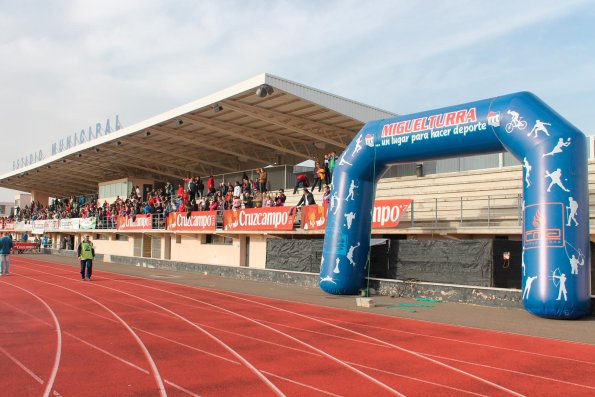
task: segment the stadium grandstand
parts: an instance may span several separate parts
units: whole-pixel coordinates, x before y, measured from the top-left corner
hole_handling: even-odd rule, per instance
[[[85,235],[91,235],[98,254],[104,261],[140,266],[173,268],[310,285],[318,283],[326,210],[333,205],[324,186],[332,182],[332,165],[367,121],[397,116],[395,114],[264,73],[246,81],[131,126],[75,146],[40,161],[0,176],[0,187],[32,193],[32,203],[1,217],[0,227],[18,239],[33,233],[48,252],[74,256],[74,249]],[[509,152],[391,166],[377,186],[370,278],[380,293],[416,294],[450,296],[455,300],[490,301],[500,304],[519,304],[521,279],[522,189],[522,165]],[[595,192],[595,164],[592,152],[589,167],[590,190]],[[316,205],[310,205],[302,188],[311,188]],[[437,253],[434,260],[428,260],[429,252]],[[496,298],[485,298],[488,289]],[[482,287],[481,293],[467,294]]]

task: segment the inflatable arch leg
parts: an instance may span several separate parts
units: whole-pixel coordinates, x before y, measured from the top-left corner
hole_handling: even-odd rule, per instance
[[[590,308],[590,262],[587,145],[586,136],[531,93],[524,92],[417,114],[367,123],[341,155],[335,167],[322,257],[320,286],[324,291],[334,294],[355,294],[364,283],[370,240],[374,194],[377,181],[391,164],[503,151],[508,150],[523,163],[523,250],[522,293],[524,306],[530,313],[549,318],[576,318],[586,315]]]

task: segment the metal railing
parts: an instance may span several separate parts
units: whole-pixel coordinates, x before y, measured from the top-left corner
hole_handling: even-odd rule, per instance
[[[401,227],[413,226],[418,227],[498,227],[502,226],[517,227],[522,225],[522,194],[515,195],[492,195],[476,197],[437,198],[421,200],[414,200],[410,208],[401,220]]]
[[[521,194],[509,194],[507,195],[494,195],[470,197],[435,198],[414,200],[411,205],[401,218],[398,228],[405,229],[413,227],[420,228],[484,227],[491,228],[507,227],[512,228],[522,227],[523,222],[523,198]],[[96,230],[117,230],[117,217],[101,217],[97,219]],[[167,226],[165,214],[153,214],[152,225],[152,230],[165,230]],[[595,219],[595,190],[590,192],[590,217]],[[223,211],[219,210],[217,214],[217,228],[223,228]],[[295,225],[299,229],[301,216],[297,213]]]

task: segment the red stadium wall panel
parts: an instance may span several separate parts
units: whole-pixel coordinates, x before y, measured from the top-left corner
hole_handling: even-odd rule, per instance
[[[216,231],[217,223],[216,221],[217,211],[196,211],[190,213],[186,212],[174,213],[169,213],[167,219],[167,230],[172,231]]]
[[[118,217],[117,226],[118,230],[152,230],[152,216],[150,213],[145,215],[137,215],[133,217]]]
[[[392,228],[398,227],[401,216],[406,212],[412,201],[411,199],[395,199],[391,200],[375,200],[374,207],[372,229]],[[303,230],[325,230],[328,206],[311,205],[302,207],[302,220],[301,224]],[[348,213],[344,215],[344,224],[349,228],[356,215],[355,213]],[[331,203],[331,211],[335,209],[339,204],[335,203]]]
[[[223,229],[226,231],[231,231],[260,230],[264,231],[281,230],[294,230],[295,209],[292,207],[271,207],[269,208],[260,208],[237,210],[239,211],[231,210],[224,211]]]

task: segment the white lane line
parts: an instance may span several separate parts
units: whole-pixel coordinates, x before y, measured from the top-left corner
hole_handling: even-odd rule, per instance
[[[285,396],[285,394],[279,389],[255,367],[247,360],[236,351],[212,334],[186,318],[168,309],[143,298],[120,290],[91,282],[87,284],[117,292],[134,298],[142,301],[159,308],[169,313],[199,330],[224,348],[237,358],[247,367],[271,389],[279,396]],[[27,269],[39,273],[41,273],[70,280],[70,278],[29,268]],[[43,281],[32,278],[33,277],[23,276],[42,282]],[[59,285],[48,283],[59,287]],[[66,287],[60,287],[66,289]]]
[[[449,365],[425,356],[416,352],[388,342],[340,326],[306,315],[277,307],[249,299],[218,291],[213,290],[209,290],[209,292],[244,301],[295,315],[300,317],[305,318],[345,331],[396,349],[443,367],[469,377],[515,396],[520,397],[524,397],[524,395],[483,378],[462,370],[453,366]],[[187,299],[196,301],[208,305],[215,306],[187,296],[161,289],[144,285],[144,287],[180,296]],[[112,280],[117,282],[137,285],[141,284],[118,280]],[[356,370],[362,374],[363,372]],[[262,325],[266,327],[263,323]]]
[[[422,353],[422,354],[449,361],[453,361],[470,365],[480,367],[487,368],[491,369],[520,375],[532,377],[540,379],[569,385],[577,387],[585,388],[595,390],[595,387],[587,385],[574,383],[575,382],[566,381],[528,373],[489,365],[480,364],[472,362],[445,357],[430,354],[426,354]]]
[[[2,283],[19,289],[29,294],[35,298],[43,304],[49,312],[52,317],[54,322],[57,341],[56,346],[56,351],[53,366],[43,394],[44,397],[48,397],[52,390],[59,367],[61,355],[62,345],[62,334],[59,322],[54,312],[50,306],[42,298],[30,291],[26,289],[13,284],[2,281]]]
[[[355,363],[351,363],[351,364],[359,367],[366,368],[371,370],[381,372],[390,375],[398,377],[412,380],[438,387],[444,388],[452,390],[463,393],[479,396],[486,396],[486,395],[473,392],[450,386],[426,380],[424,380],[414,377],[408,376],[390,371],[385,370],[361,364]]]
[[[568,357],[564,357],[548,354],[546,354],[511,348],[485,344],[481,343],[462,340],[415,332],[377,326],[336,319],[332,319],[331,321],[338,323],[346,324],[350,326],[356,326],[397,333],[402,333],[415,336],[419,336],[429,338],[464,344],[494,349],[514,352],[554,359],[576,362],[582,364],[595,365],[595,362],[575,359]],[[322,319],[320,316],[311,316],[315,318]],[[491,332],[491,330],[482,330]]]
[[[165,397],[167,394],[163,381],[154,361],[148,350],[140,338],[124,320],[114,312],[102,303],[79,292],[63,286],[20,274],[20,276],[42,283],[50,285],[67,290],[85,298],[95,303],[109,312],[128,330],[136,341],[143,352],[148,362],[155,381],[156,382],[161,396]]]
[[[13,356],[7,351],[4,348],[0,347],[0,351],[24,371],[40,384],[43,384],[44,382],[42,379],[26,366],[19,360]]]
[[[296,342],[313,350],[358,374],[397,396],[404,396],[403,394],[395,390],[389,386],[339,359],[307,343],[281,331],[255,320],[219,306],[215,305],[182,295],[152,287],[145,286],[145,287],[166,292],[170,294],[189,299],[234,315],[259,325],[295,341]],[[98,287],[104,288],[128,295],[129,295],[153,305],[160,307],[196,327],[208,335],[212,335],[186,318],[166,308],[132,294],[126,293],[120,290],[102,285],[94,284]],[[58,277],[68,279],[70,278],[49,273],[33,269],[28,269],[33,271]],[[273,384],[253,366],[252,368],[256,371],[268,382]],[[242,361],[246,360],[232,349]],[[217,337],[211,336],[217,340]],[[134,283],[129,284],[136,285]]]
[[[91,348],[99,351],[141,372],[145,374],[150,375],[149,371],[145,369],[140,367],[133,363],[127,360],[86,341],[69,332],[65,331],[64,335],[68,336],[86,345]],[[164,383],[169,385],[194,397],[199,397],[201,396],[180,386],[164,378]],[[49,326],[50,324],[43,320],[39,318],[21,310],[15,307],[14,308],[20,311],[37,321]],[[111,322],[118,323],[118,321],[108,318],[103,316],[97,315],[99,317],[107,320]],[[222,357],[217,357],[227,360],[230,360]],[[14,307],[11,305],[7,304],[9,307]],[[54,391],[54,394],[58,395],[56,391]],[[241,364],[238,362],[231,361],[235,363]],[[40,383],[43,383],[40,378]],[[94,313],[88,312],[92,315]],[[138,331],[145,332],[140,330]]]

